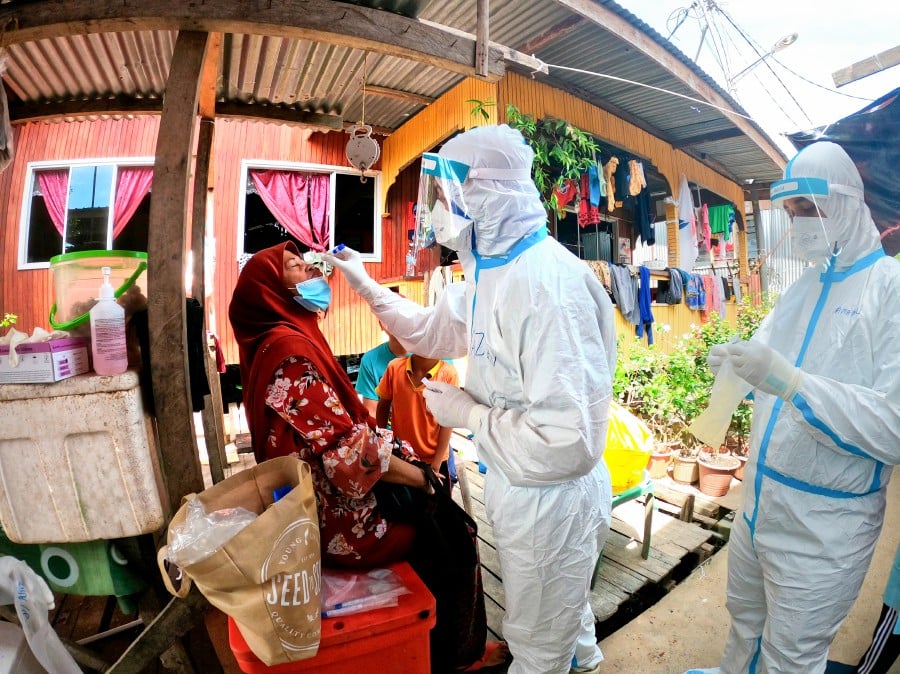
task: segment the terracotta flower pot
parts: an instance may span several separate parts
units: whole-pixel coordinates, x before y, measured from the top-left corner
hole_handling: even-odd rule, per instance
[[[697,457],[693,456],[689,457],[685,457],[675,453],[674,457],[672,477],[677,482],[690,485],[697,481],[699,476]]]
[[[669,448],[661,448],[652,452],[647,465],[647,469],[651,478],[656,479],[666,477],[668,472],[668,467],[672,457],[672,450]]]
[[[710,496],[723,496],[728,493],[734,472],[740,464],[739,460],[735,457],[730,455],[719,455],[714,458],[701,456],[698,460],[699,476],[699,488],[701,492]]]
[[[734,474],[734,478],[743,481],[744,474],[744,470],[747,460],[747,456],[741,456],[739,455],[734,457],[740,462],[739,466],[735,469]]]

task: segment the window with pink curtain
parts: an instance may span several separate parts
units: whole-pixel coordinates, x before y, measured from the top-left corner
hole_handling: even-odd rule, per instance
[[[117,237],[123,230],[134,214],[144,197],[149,191],[152,183],[153,167],[119,167],[118,172],[114,208],[114,215],[113,238]]]
[[[58,233],[62,235],[65,229],[68,185],[69,173],[68,169],[35,172],[49,215]]]
[[[250,177],[262,201],[277,220],[290,234],[313,251],[326,251],[329,241],[330,218],[328,209],[330,177],[326,174],[313,174],[296,171],[266,170],[250,169]]]

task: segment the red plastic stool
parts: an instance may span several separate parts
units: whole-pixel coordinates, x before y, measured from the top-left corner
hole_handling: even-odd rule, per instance
[[[388,567],[395,571],[412,594],[401,595],[396,606],[322,620],[322,636],[316,657],[294,662],[268,666],[258,659],[249,648],[233,620],[228,618],[229,644],[242,671],[248,674],[304,674],[308,673],[355,674],[362,672],[369,674],[430,674],[429,632],[436,623],[435,600],[424,584],[407,563],[401,562]]]

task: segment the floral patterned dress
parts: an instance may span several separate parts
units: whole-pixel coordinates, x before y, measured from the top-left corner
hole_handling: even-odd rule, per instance
[[[332,388],[309,360],[294,356],[286,359],[274,373],[266,394],[268,429],[265,452],[266,458],[295,454],[310,465],[317,497],[323,558],[334,565],[355,567],[384,564],[402,558],[412,541],[413,533],[408,525],[388,522],[379,514],[375,495],[369,491],[387,469],[395,444],[391,431],[371,427],[365,422],[357,423],[352,420]],[[404,444],[401,450],[405,458],[412,458],[412,451]]]

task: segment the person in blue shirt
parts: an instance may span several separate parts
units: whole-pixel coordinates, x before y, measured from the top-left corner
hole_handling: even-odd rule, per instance
[[[385,331],[389,340],[364,353],[361,359],[355,387],[360,396],[363,403],[371,416],[375,418],[379,398],[376,389],[388,365],[394,358],[407,355],[407,352],[394,336]]]

